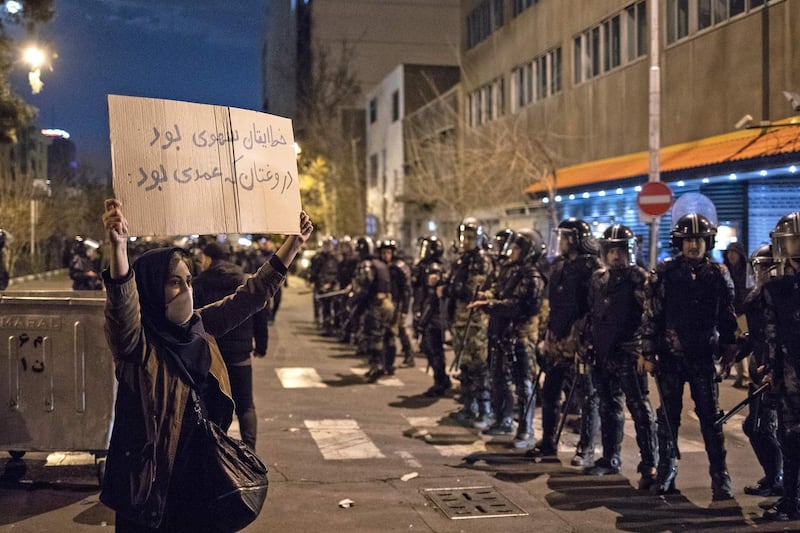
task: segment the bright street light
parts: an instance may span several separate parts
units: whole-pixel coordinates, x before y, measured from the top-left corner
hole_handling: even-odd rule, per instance
[[[22,9],[22,4],[18,1],[14,0],[10,0],[5,3],[5,8],[8,13],[13,15],[19,13]]]
[[[23,61],[34,70],[39,69],[44,65],[46,58],[43,50],[34,45],[32,45],[23,50]]]

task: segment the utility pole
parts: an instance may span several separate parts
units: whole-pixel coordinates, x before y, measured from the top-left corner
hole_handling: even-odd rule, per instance
[[[649,48],[650,61],[649,78],[649,165],[648,182],[660,182],[660,103],[661,85],[659,29],[659,15],[660,11],[659,0],[649,0],[649,35],[650,39]],[[655,267],[657,258],[657,244],[659,224],[659,217],[651,217],[650,226],[650,268]]]

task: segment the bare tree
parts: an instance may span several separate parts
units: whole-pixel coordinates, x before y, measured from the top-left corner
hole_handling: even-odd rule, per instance
[[[446,220],[457,220],[474,212],[525,200],[524,190],[533,183],[544,182],[551,190],[555,166],[555,156],[546,139],[546,134],[532,135],[523,113],[502,116],[490,122],[474,127],[469,124],[463,110],[461,88],[456,86],[404,120],[404,137],[407,166],[403,199],[434,211]]]
[[[338,234],[363,232],[365,213],[363,194],[363,178],[360,169],[363,164],[363,112],[360,105],[361,89],[352,67],[354,45],[342,41],[340,50],[335,54],[321,45],[315,46],[311,69],[310,84],[301,91],[298,103],[298,126],[297,136],[302,148],[300,167],[301,181],[308,180],[315,185],[307,187],[303,200],[308,209],[318,212],[322,230],[328,233]]]

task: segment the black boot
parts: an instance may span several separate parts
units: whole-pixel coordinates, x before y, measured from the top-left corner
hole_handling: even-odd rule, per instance
[[[783,480],[782,476],[777,476],[772,479],[768,479],[765,475],[765,477],[756,482],[756,484],[747,486],[744,487],[744,493],[750,495],[754,495],[763,497],[780,496],[783,494]]]
[[[640,478],[638,484],[638,490],[647,491],[656,483],[657,475],[657,471],[655,467],[639,463],[637,470],[640,474]]]
[[[676,492],[675,483],[675,479],[677,475],[677,464],[675,458],[663,458],[659,463],[655,482],[650,487],[650,492],[653,494],[671,494]]]
[[[483,431],[489,429],[494,424],[495,420],[490,401],[488,400],[483,400],[478,403],[479,411],[478,418],[473,422],[472,426],[476,429]]]
[[[520,412],[521,414],[516,436],[514,437],[513,447],[519,449],[528,449],[533,447],[534,443],[533,421],[534,403],[526,401],[524,404],[520,403]]]
[[[492,426],[485,431],[486,434],[496,436],[503,436],[510,435],[514,433],[514,425],[512,417],[503,417],[503,418],[494,423]]]
[[[712,486],[711,484],[712,492],[712,501],[724,501],[733,499],[733,495],[731,485],[731,480],[727,471],[722,470],[711,474]]]
[[[603,457],[598,460],[593,467],[587,469],[586,472],[589,475],[599,476],[608,475],[615,475],[621,473],[621,461],[617,456],[609,458]]]

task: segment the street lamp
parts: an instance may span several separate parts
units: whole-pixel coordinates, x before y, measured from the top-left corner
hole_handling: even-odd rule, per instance
[[[41,68],[49,64],[48,58],[49,52],[44,48],[36,44],[30,44],[23,49],[22,54],[22,62],[26,64],[30,69],[28,75],[29,82],[33,94],[38,94],[44,86],[41,80]]]

